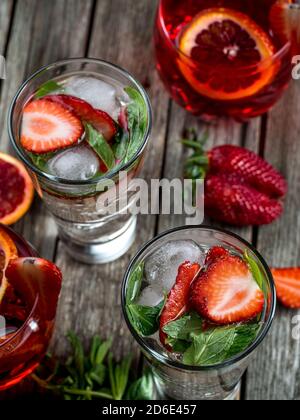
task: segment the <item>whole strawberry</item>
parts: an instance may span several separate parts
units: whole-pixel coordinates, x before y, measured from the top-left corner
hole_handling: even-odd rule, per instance
[[[190,179],[205,179],[205,209],[208,216],[218,221],[237,226],[261,225],[273,223],[283,212],[282,199],[287,191],[287,183],[281,174],[268,163],[256,154],[242,147],[227,145],[216,147],[207,152],[204,151],[203,142],[197,138],[196,134],[192,132],[192,137],[182,142],[188,147],[193,149],[194,153],[187,161],[185,167],[185,176]]]
[[[287,183],[280,173],[264,160],[253,152],[244,148],[230,145],[225,145],[223,146],[213,148],[208,154],[209,160],[209,173],[217,174],[218,173],[234,174],[240,176],[254,188],[263,193],[275,198],[282,197],[287,193]]]
[[[220,174],[218,175],[208,175],[205,182],[205,211],[208,216],[216,220],[233,225],[240,226],[246,226],[251,225],[256,226],[268,224],[274,221],[282,214],[283,208],[282,204],[278,201],[255,189],[248,184],[236,175],[230,175]]]

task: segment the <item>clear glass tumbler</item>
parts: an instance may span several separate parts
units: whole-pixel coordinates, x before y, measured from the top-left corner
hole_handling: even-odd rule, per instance
[[[21,159],[25,164],[31,175],[37,191],[57,223],[60,238],[64,243],[69,254],[77,260],[87,263],[106,263],[117,259],[127,252],[133,243],[135,238],[137,217],[129,210],[136,197],[136,192],[130,188],[131,184],[140,171],[142,164],[142,160],[150,135],[152,124],[152,117],[150,101],[143,87],[126,71],[110,63],[94,59],[82,58],[65,60],[42,68],[28,79],[21,87],[14,98],[9,112],[8,127],[11,141]],[[22,119],[22,111],[24,106],[37,90],[44,83],[55,78],[66,78],[80,75],[93,76],[104,79],[108,78],[120,85],[136,89],[141,95],[147,109],[147,127],[142,139],[140,148],[130,161],[98,178],[85,181],[76,181],[61,179],[44,172],[36,167],[20,145],[20,130]],[[127,173],[127,181],[122,187],[122,193],[116,194],[115,202],[110,201],[110,205],[115,205],[116,212],[104,212],[99,203],[99,198],[104,190],[107,194],[107,189],[102,189],[108,181],[113,181],[117,189],[123,184],[119,180],[119,173]]]
[[[239,398],[241,379],[257,349],[264,339],[270,328],[274,317],[276,305],[276,294],[272,275],[266,263],[258,252],[248,243],[236,235],[223,230],[202,226],[176,228],[165,233],[146,244],[133,259],[125,275],[122,288],[122,306],[124,316],[131,333],[139,345],[153,373],[159,399],[184,400],[235,400]],[[126,311],[126,295],[128,282],[136,265],[143,262],[156,251],[171,241],[183,241],[185,240],[193,240],[205,250],[209,249],[214,246],[221,246],[233,252],[242,254],[246,250],[257,263],[265,280],[266,288],[266,303],[262,319],[262,326],[256,340],[247,350],[231,359],[220,364],[206,367],[196,367],[184,365],[175,358],[171,358],[167,351],[162,347],[157,336],[142,338],[135,330],[131,324]]]

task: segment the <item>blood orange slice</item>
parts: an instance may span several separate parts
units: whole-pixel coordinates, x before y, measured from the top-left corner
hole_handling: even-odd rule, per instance
[[[17,249],[14,243],[6,231],[0,226],[0,305],[6,291],[8,285],[6,277],[6,270],[10,261],[11,260],[17,258],[18,254]]]
[[[272,57],[276,50],[268,34],[249,17],[237,11],[225,8],[211,8],[203,11],[197,15],[183,31],[179,38],[179,48],[184,55],[179,61],[179,65],[184,76],[191,86],[201,94],[213,99],[224,100],[237,100],[255,94],[272,81],[275,71],[274,65],[263,66],[262,61]]]
[[[7,225],[17,222],[28,210],[32,202],[34,194],[34,188],[31,179],[22,163],[10,156],[2,153],[0,153],[0,223]]]
[[[296,3],[292,0],[277,0],[275,4],[272,7],[270,13],[270,23],[273,30],[276,35],[285,43],[291,40],[293,49],[295,54],[300,54],[300,4]]]

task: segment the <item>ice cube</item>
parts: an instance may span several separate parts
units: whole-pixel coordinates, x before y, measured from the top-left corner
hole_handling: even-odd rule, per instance
[[[179,240],[177,241],[171,241],[167,243],[148,257],[145,263],[145,277],[147,281],[157,293],[163,294],[170,291],[174,284],[177,276],[180,265],[187,261],[194,263],[198,262],[202,266],[205,258],[205,251],[195,242],[191,240]]]
[[[79,145],[64,151],[58,154],[47,162],[47,168],[49,173],[58,177],[69,180],[82,181],[90,179],[95,176],[100,169],[100,162],[97,156],[88,146],[83,144],[84,145]]]
[[[164,298],[164,293],[160,290],[156,290],[155,287],[150,286],[146,286],[148,287],[144,288],[140,295],[138,300],[138,304],[144,306],[148,306],[153,307],[151,306],[156,306],[160,303],[161,303]]]
[[[101,80],[91,77],[77,77],[77,76],[69,79],[65,87],[65,94],[77,97],[84,100],[97,109],[107,112],[112,118],[117,119],[119,112],[120,108],[120,104],[117,97],[117,89],[110,84]]]

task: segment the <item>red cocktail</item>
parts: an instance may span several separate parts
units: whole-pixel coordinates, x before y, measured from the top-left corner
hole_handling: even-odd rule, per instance
[[[218,117],[232,117],[238,120],[243,120],[260,115],[268,110],[279,98],[291,78],[291,67],[292,53],[291,45],[280,31],[281,26],[276,19],[280,9],[276,0],[160,0],[155,29],[155,39],[157,67],[163,81],[174,100],[186,109],[196,115],[201,116],[209,120]]]
[[[56,310],[62,279],[61,273],[55,265],[45,260],[38,258],[36,253],[30,245],[9,229],[0,224],[0,391],[8,388],[19,382],[34,370],[46,353],[53,329]]]

